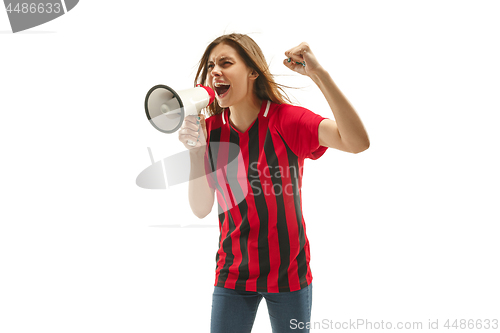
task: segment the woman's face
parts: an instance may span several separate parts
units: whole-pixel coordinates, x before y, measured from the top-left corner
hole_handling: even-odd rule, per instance
[[[226,44],[219,44],[211,52],[208,60],[207,69],[207,78],[208,86],[212,88],[216,93],[216,97],[220,107],[225,108],[235,105],[252,97],[253,91],[253,84],[258,75],[254,71],[247,67],[243,60],[234,48]]]

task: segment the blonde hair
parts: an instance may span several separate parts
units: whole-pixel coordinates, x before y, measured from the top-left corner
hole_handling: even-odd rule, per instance
[[[287,87],[275,82],[273,76],[269,71],[268,65],[262,51],[255,41],[247,35],[241,34],[233,33],[231,34],[223,35],[217,38],[211,43],[207,47],[199,63],[197,73],[195,77],[194,84],[199,84],[206,85],[208,68],[207,67],[208,62],[211,51],[219,44],[226,44],[234,48],[245,62],[246,66],[258,73],[258,76],[254,84],[254,92],[259,100],[268,100],[280,104],[291,103],[283,88]],[[222,109],[217,103],[213,103],[207,107],[208,116],[210,116],[222,113]]]

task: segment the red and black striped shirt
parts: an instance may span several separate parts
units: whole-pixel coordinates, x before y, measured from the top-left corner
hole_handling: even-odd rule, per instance
[[[304,218],[302,213],[301,190],[304,158],[316,159],[323,155],[327,148],[319,145],[318,136],[318,125],[324,118],[302,107],[264,101],[256,121],[244,132],[240,132],[229,123],[230,110],[226,109],[220,114],[206,118],[208,144],[206,163],[208,183],[216,190],[220,231],[219,246],[216,257],[216,271],[215,286],[248,291],[281,292],[296,291],[309,285],[313,281],[309,265],[310,253]]]

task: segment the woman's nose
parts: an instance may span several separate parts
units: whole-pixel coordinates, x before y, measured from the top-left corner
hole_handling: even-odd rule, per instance
[[[213,77],[214,76],[221,76],[222,74],[220,70],[220,67],[216,66],[212,69],[211,73]]]

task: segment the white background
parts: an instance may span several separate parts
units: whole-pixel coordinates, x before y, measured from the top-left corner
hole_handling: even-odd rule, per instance
[[[151,147],[156,161],[184,148],[175,136],[157,132],[146,119],[143,103],[149,87],[161,83],[180,89],[191,87],[198,61],[209,42],[223,33],[246,32],[260,44],[278,81],[302,89],[288,91],[298,103],[325,117],[333,117],[325,100],[309,78],[290,72],[282,64],[285,51],[305,40],[358,112],[370,134],[371,148],[357,155],[330,150],[319,160],[306,162],[303,190],[303,209],[311,246],[313,281],[313,321],[332,320],[336,322],[363,319],[375,322],[421,321],[426,329],[429,320],[438,320],[441,328],[446,319],[500,319],[499,224],[499,96],[500,86],[498,1],[213,1],[81,1],[72,11],[53,21],[18,34],[11,34],[6,11],[0,11],[0,133],[1,139],[0,332],[208,332],[218,236],[216,209],[202,221],[191,213],[187,200],[187,183],[164,190],[146,190],[135,186],[136,176],[151,163],[146,147]],[[262,301],[253,332],[271,332],[266,306]],[[210,226],[189,228],[193,224]]]

